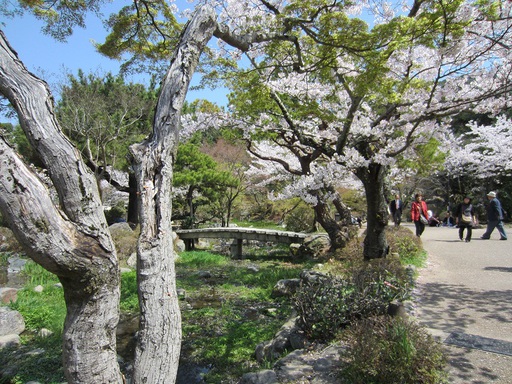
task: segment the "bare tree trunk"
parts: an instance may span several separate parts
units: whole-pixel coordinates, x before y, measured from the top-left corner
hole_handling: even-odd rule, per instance
[[[134,383],[175,383],[181,344],[181,320],[176,289],[171,220],[171,195],[174,158],[178,142],[178,132],[181,110],[192,75],[199,60],[201,52],[211,38],[216,27],[216,15],[212,7],[200,7],[184,31],[163,83],[155,115],[153,134],[148,140],[130,148],[134,159],[133,165],[138,184],[141,232],[138,245],[138,267],[139,301],[141,310],[139,337],[135,355]]]
[[[357,176],[363,183],[368,204],[367,211],[367,229],[366,236],[364,240],[364,258],[367,260],[386,257],[389,249],[385,235],[385,230],[388,224],[389,215],[385,198],[385,187],[386,167],[377,163],[372,163],[367,167],[359,169],[356,173]]]
[[[52,98],[46,84],[28,72],[6,41],[4,34],[0,32],[0,93],[9,100],[18,113],[20,124],[32,146],[44,163],[59,197],[60,207],[55,206],[46,187],[33,170],[27,167],[14,151],[0,138],[0,210],[29,256],[47,270],[57,275],[63,284],[67,312],[63,337],[64,372],[69,383],[123,383],[117,361],[115,333],[119,314],[119,271],[116,252],[106,222],[95,177],[89,170],[76,150],[62,133],[55,117]]]

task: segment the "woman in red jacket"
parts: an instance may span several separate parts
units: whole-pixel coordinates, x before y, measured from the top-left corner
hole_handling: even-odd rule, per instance
[[[426,202],[422,200],[423,196],[419,193],[415,195],[415,200],[411,206],[411,218],[415,225],[416,229],[416,236],[420,237],[424,230],[429,218],[428,214],[428,210]]]

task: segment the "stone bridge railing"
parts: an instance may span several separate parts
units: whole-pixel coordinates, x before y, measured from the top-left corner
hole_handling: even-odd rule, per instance
[[[187,251],[193,249],[195,240],[201,238],[210,238],[233,239],[234,241],[231,247],[231,253],[233,257],[242,258],[242,246],[243,240],[253,240],[265,242],[270,242],[290,244],[295,243],[302,243],[307,235],[302,233],[265,229],[246,228],[238,227],[217,227],[213,228],[189,229],[180,229],[175,231],[179,238],[183,240]]]

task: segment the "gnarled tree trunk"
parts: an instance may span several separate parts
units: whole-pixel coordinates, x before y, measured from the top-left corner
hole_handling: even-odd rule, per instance
[[[211,38],[216,27],[216,14],[211,7],[201,7],[187,26],[183,34],[163,83],[155,115],[153,135],[146,141],[131,147],[133,158],[133,166],[139,187],[141,233],[138,245],[138,270],[139,298],[141,313],[139,336],[135,358],[134,383],[174,383],[177,371],[181,342],[181,321],[175,282],[175,255],[173,249],[171,219],[171,194],[174,157],[178,142],[178,132],[181,110],[192,75],[198,62],[201,52]]]
[[[385,189],[386,167],[380,164],[370,163],[367,168],[364,167],[357,170],[356,175],[363,183],[368,204],[367,209],[367,229],[366,236],[364,240],[364,258],[367,260],[386,257],[389,249],[385,235],[385,230],[388,224],[388,216],[387,204],[385,198]]]
[[[64,372],[69,383],[122,383],[122,378],[117,361],[115,333],[119,314],[119,272],[116,251],[108,230],[95,177],[88,169],[77,151],[62,133],[55,117],[52,98],[46,84],[28,72],[6,41],[4,34],[0,32],[0,93],[10,101],[18,113],[20,124],[32,146],[46,166],[60,201],[59,207],[55,206],[46,187],[34,171],[27,166],[4,140],[0,138],[0,210],[30,257],[49,271],[57,275],[62,283],[67,309],[63,338]]]
[[[332,250],[344,248],[347,244],[347,243],[356,233],[355,231],[351,231],[351,217],[350,210],[342,203],[341,198],[336,191],[329,191],[330,195],[334,196],[333,204],[341,218],[337,222],[335,215],[332,213],[326,198],[322,196],[317,197],[317,203],[314,207],[315,217],[316,220],[328,234],[331,244],[331,248]]]

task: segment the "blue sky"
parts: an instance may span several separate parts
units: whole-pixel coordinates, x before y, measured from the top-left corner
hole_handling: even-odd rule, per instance
[[[25,14],[22,18],[18,17],[14,19],[0,20],[0,27],[4,32],[10,44],[28,69],[39,77],[47,81],[55,92],[55,85],[64,81],[68,72],[76,75],[78,69],[82,69],[85,73],[92,73],[104,74],[108,72],[118,74],[120,65],[118,61],[106,58],[95,51],[92,41],[102,42],[107,33],[100,21],[93,15],[87,18],[87,29],[76,28],[66,43],[59,42],[48,36],[43,34],[41,30],[43,23],[31,15]],[[218,91],[204,90],[202,91],[189,91],[187,98],[190,101],[200,98],[208,99],[222,105],[227,105],[226,91]],[[144,76],[127,77],[128,81],[148,83]],[[197,83],[198,75],[194,78],[193,83]]]

